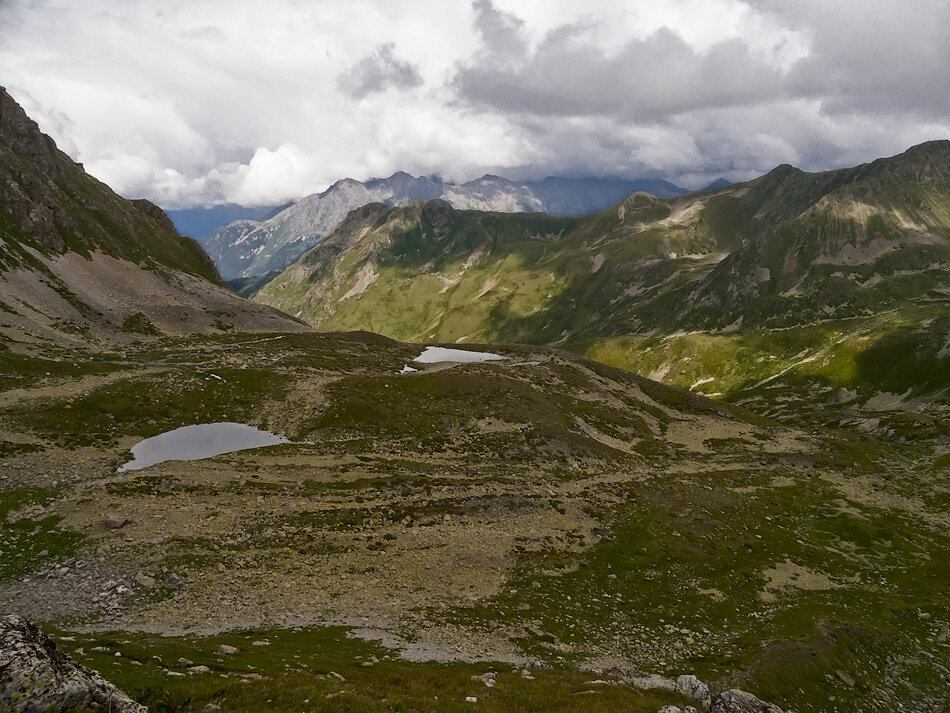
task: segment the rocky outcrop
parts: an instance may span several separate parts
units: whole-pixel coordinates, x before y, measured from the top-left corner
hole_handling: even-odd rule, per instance
[[[707,713],[783,713],[782,709],[770,703],[765,702],[753,695],[738,689],[731,689],[726,691],[713,695]]]
[[[96,704],[115,713],[147,713],[147,708],[136,703],[94,671],[83,666],[58,649],[56,643],[33,624],[16,615],[0,618],[0,710],[16,713],[33,713],[54,712]]]
[[[675,683],[674,690],[678,692],[691,701],[705,709],[710,703],[710,691],[708,685],[699,679],[695,675],[690,674],[679,676]]]
[[[687,704],[684,708],[676,705],[667,705],[660,708],[656,713],[697,713],[701,711],[708,713],[784,713],[782,709],[775,705],[761,700],[755,696],[739,689],[732,689],[711,695],[708,685],[692,674],[682,675],[675,680],[654,674],[635,673],[624,676],[624,680],[633,687],[639,690],[665,690],[680,694],[699,708]]]

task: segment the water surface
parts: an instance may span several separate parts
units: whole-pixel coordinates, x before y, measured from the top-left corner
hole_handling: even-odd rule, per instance
[[[119,472],[144,468],[167,460],[196,460],[232,452],[280,444],[290,442],[286,438],[240,423],[221,422],[221,423],[200,424],[182,427],[141,441],[131,448],[133,459],[119,467]]]
[[[508,358],[501,355],[488,352],[481,352],[448,348],[428,346],[420,355],[414,359],[415,362],[428,364],[446,362],[468,363],[473,362],[480,362],[498,360],[504,360]]]

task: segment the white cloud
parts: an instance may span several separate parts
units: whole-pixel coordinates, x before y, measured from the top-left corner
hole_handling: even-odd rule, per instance
[[[665,177],[698,186],[706,177],[747,178],[786,160],[814,170],[855,163],[899,151],[920,140],[950,136],[950,45],[942,35],[950,24],[950,4],[942,0],[803,0],[793,3],[776,0],[595,0],[583,4],[570,0],[356,0],[340,3],[276,0],[272,3],[169,0],[161,3],[115,3],[104,0],[7,0],[0,4],[0,80],[61,147],[125,196],[146,196],[169,208],[228,201],[267,205],[296,198],[346,176],[363,179],[403,170],[465,180],[490,171],[523,178],[559,173]]]

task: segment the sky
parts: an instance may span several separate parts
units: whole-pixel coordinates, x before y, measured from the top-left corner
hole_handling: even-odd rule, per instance
[[[787,162],[810,171],[838,168],[892,155],[925,140],[950,138],[950,0],[346,0],[152,0],[0,0],[0,82],[65,152],[123,196],[148,198],[169,210],[232,203],[248,206],[276,205],[323,190],[338,179],[384,177],[399,170],[461,182],[492,172],[520,181],[553,175],[661,178],[695,189],[718,177],[743,181]]]

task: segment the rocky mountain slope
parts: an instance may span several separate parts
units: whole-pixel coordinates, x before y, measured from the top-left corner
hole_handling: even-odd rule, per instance
[[[301,317],[320,329],[368,329],[404,340],[549,342],[689,387],[752,399],[778,375],[788,383],[799,376],[802,395],[817,389],[843,403],[889,393],[912,405],[919,396],[945,393],[950,386],[947,345],[950,334],[950,141],[939,141],[915,147],[900,155],[850,169],[811,174],[784,165],[749,183],[665,199],[638,192],[607,211],[581,219],[460,211],[441,200],[394,208],[376,204],[351,213],[324,242],[261,290],[254,299]]]
[[[293,203],[288,203],[278,206],[247,207],[234,204],[225,204],[206,207],[197,207],[168,210],[166,212],[180,234],[188,236],[207,236],[219,228],[239,220],[250,220],[263,221],[272,217],[281,211],[289,207]]]
[[[86,341],[135,338],[158,332],[181,333],[227,329],[300,329],[299,325],[273,310],[246,303],[223,284],[212,262],[195,241],[179,236],[163,211],[145,200],[128,201],[88,175],[56,146],[0,87],[0,331],[9,345],[51,340]]]
[[[677,195],[685,191],[665,181],[652,179],[639,180],[547,178],[540,182],[518,183],[491,174],[459,186],[430,177],[417,178],[404,173],[397,173],[387,179],[374,179],[364,183],[350,179],[339,181],[322,193],[310,195],[265,221],[240,220],[214,231],[200,240],[226,280],[270,275],[284,269],[323,238],[353,209],[372,202],[396,206],[419,200],[442,198],[457,208],[511,212],[544,212],[560,215],[583,215],[603,209],[634,191],[643,190],[662,196]]]

